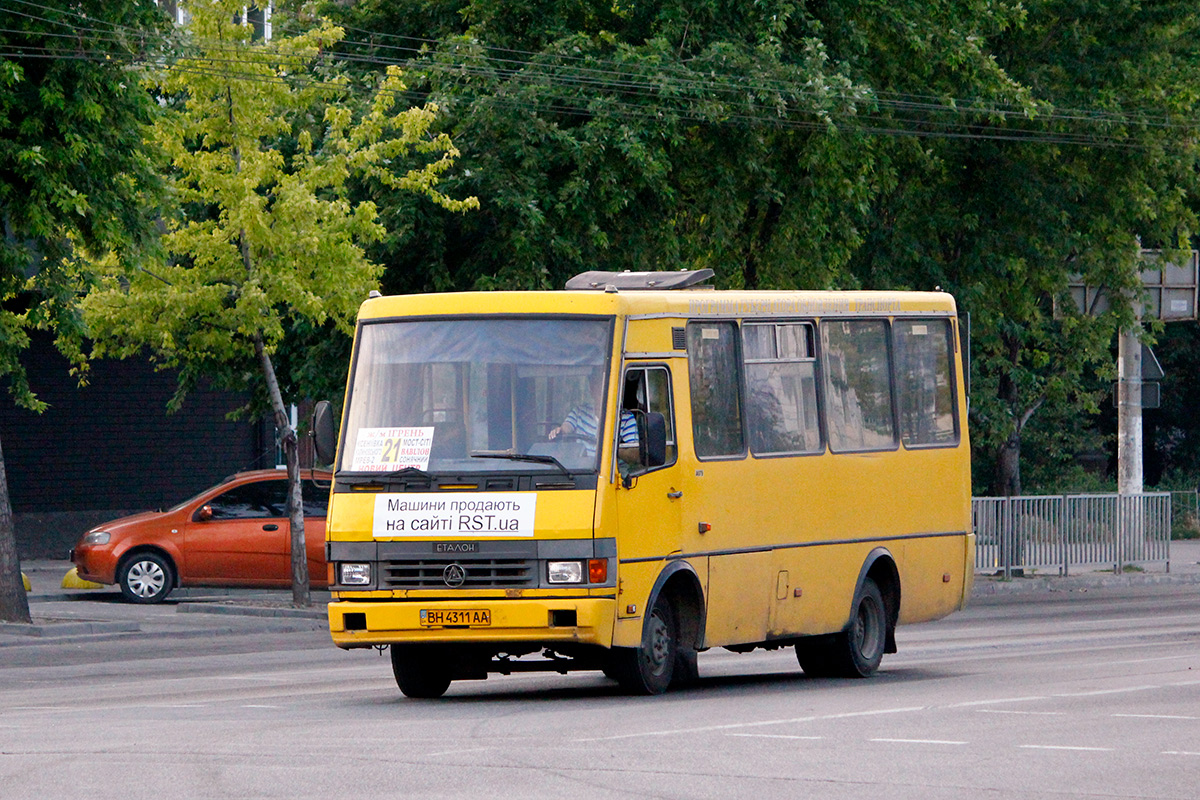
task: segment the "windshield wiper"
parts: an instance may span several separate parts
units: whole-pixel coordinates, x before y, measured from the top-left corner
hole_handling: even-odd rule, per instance
[[[505,452],[474,452],[469,455],[473,458],[481,458],[507,460],[522,462],[548,464],[556,466],[568,477],[574,477],[572,472],[553,456],[540,454],[528,454]]]
[[[415,467],[406,467],[399,470],[380,473],[343,475],[339,474],[335,476],[337,480],[352,485],[386,484],[394,483],[406,478],[415,478],[424,480],[433,483],[433,477],[430,473]]]

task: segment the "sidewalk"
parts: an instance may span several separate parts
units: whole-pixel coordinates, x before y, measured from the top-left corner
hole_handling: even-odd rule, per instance
[[[976,573],[972,596],[976,598],[1004,594],[1027,594],[1084,590],[1108,587],[1122,587],[1164,585],[1200,585],[1200,539],[1170,541],[1170,559],[1166,570],[1162,564],[1154,564],[1120,574],[1114,574],[1111,568],[1106,569],[1101,565],[1090,565],[1078,567],[1067,576],[1046,572],[1038,572],[1005,580],[998,576]]]
[[[5,646],[61,641],[82,637],[87,641],[137,634],[157,636],[202,636],[283,632],[302,630],[324,630],[327,625],[326,606],[330,598],[329,592],[312,590],[310,608],[294,608],[290,589],[274,590],[183,588],[173,590],[165,603],[149,605],[126,602],[115,585],[95,589],[63,589],[63,578],[73,565],[65,560],[30,560],[22,563],[21,570],[30,581],[29,603],[33,625],[0,623],[0,653]]]
[[[0,623],[0,653],[5,646],[75,639],[88,640],[135,635],[164,636],[207,636],[326,629],[326,606],[331,596],[328,591],[311,591],[311,608],[293,608],[290,590],[260,590],[185,588],[173,590],[166,603],[154,605],[128,604],[114,585],[96,589],[62,589],[62,579],[72,565],[66,560],[31,560],[21,565],[32,586],[28,596],[33,625]],[[1092,565],[1063,577],[1056,574],[1034,574],[1008,579],[976,573],[972,597],[978,599],[1014,594],[1026,596],[1104,588],[1165,585],[1196,586],[1200,592],[1200,539],[1172,541],[1168,573],[1161,565],[1150,565],[1143,570],[1116,574]]]

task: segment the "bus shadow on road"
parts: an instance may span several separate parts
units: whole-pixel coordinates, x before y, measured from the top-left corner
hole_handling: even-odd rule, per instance
[[[614,700],[629,702],[665,702],[677,698],[698,699],[707,694],[726,696],[731,693],[761,694],[765,691],[857,691],[880,685],[918,682],[960,677],[960,673],[928,667],[904,667],[883,670],[868,679],[820,678],[808,676],[799,670],[739,674],[701,675],[695,682],[673,688],[663,695],[647,697],[628,694],[617,684],[597,674],[580,673],[560,686],[522,686],[509,678],[497,676],[485,681],[464,681],[453,683],[446,697],[417,702],[466,704],[480,702],[522,701],[527,702]],[[414,702],[397,694],[395,702]]]

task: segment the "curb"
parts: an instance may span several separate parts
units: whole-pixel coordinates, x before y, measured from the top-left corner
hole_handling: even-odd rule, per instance
[[[1120,575],[1108,574],[1092,574],[1073,576],[1048,576],[1018,577],[1007,580],[976,575],[971,598],[991,597],[1012,594],[1025,595],[1108,588],[1129,588],[1142,586],[1187,585],[1200,585],[1200,573],[1171,574],[1167,573],[1129,573]]]
[[[37,638],[54,639],[71,636],[90,636],[106,634],[141,632],[140,623],[129,621],[119,621],[107,622],[82,620],[80,621],[44,622],[29,624],[0,622],[0,636],[13,635],[28,638]]]
[[[326,621],[328,612],[323,605],[310,608],[298,608],[291,606],[259,605],[231,603],[224,604],[188,602],[177,604],[176,613],[208,614],[219,615],[233,615],[259,617],[302,618]]]

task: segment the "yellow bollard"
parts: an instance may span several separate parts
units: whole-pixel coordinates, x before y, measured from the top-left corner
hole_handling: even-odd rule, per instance
[[[79,578],[76,567],[72,567],[65,575],[62,582],[62,588],[67,589],[95,589],[102,588],[102,585]]]

